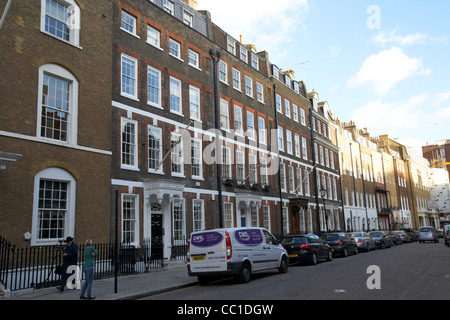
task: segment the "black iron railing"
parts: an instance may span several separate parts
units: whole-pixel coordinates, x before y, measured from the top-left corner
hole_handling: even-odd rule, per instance
[[[23,248],[18,248],[0,235],[0,281],[7,290],[14,291],[33,288],[36,289],[44,287],[54,286],[60,283],[60,275],[55,274],[55,268],[62,263],[62,259],[63,245],[47,246],[39,246]],[[96,259],[95,274],[95,279],[105,278],[114,276],[114,268],[118,259],[119,274],[132,274],[143,273],[153,269],[164,268],[163,243],[155,244],[151,244],[150,240],[145,240],[141,244],[137,245],[126,243],[121,243],[118,249],[118,257],[115,256],[115,247],[113,243],[97,244],[93,244],[99,255]],[[85,246],[79,244],[79,252],[78,265],[81,271],[83,263],[83,253]]]

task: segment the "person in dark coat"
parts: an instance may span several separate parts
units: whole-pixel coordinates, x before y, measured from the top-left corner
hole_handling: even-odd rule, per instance
[[[62,293],[65,287],[70,274],[67,273],[67,269],[72,265],[77,265],[78,259],[78,247],[73,238],[69,236],[65,239],[66,245],[63,252],[63,272],[61,278],[61,285],[56,288]]]

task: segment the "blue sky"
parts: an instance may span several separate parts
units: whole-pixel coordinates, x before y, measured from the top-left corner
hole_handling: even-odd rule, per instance
[[[258,51],[267,50],[272,63],[285,70],[292,69],[296,72],[296,80],[304,80],[309,91],[316,90],[319,94],[320,100],[328,102],[334,115],[344,122],[354,120],[359,128],[367,128],[373,137],[387,132],[391,138],[398,138],[400,143],[413,147],[421,154],[421,146],[442,139],[450,139],[450,24],[448,20],[450,13],[450,0],[434,0],[430,2],[414,0],[405,1],[393,0],[280,0],[276,2],[269,0],[199,0],[199,9],[211,12],[213,22],[237,39],[242,35],[244,43],[254,43]]]

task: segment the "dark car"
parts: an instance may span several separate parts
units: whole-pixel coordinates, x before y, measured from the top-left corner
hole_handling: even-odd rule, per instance
[[[349,253],[358,254],[358,249],[356,241],[352,237],[350,233],[329,233],[322,235],[323,241],[329,245],[333,251],[333,255],[339,254],[342,256],[347,257]]]
[[[392,241],[394,245],[401,245],[403,243],[401,238],[396,232],[392,231],[388,231],[388,233],[391,237]]]
[[[415,242],[419,240],[418,239],[419,235],[417,231],[407,228],[409,229],[401,229],[408,234],[411,240],[411,242]]]
[[[401,238],[403,244],[404,243],[410,243],[412,241],[410,235],[404,231],[402,230],[398,231],[396,231],[397,235]]]
[[[375,238],[378,248],[385,249],[383,248],[389,247],[389,249],[392,245],[392,243],[390,235],[385,231],[373,231],[368,234],[373,238]]]
[[[319,260],[324,260],[331,261],[333,257],[332,251],[329,245],[325,243],[321,238],[316,235],[312,234],[308,234],[304,235],[299,235],[285,236],[281,243],[287,252],[289,259],[289,263],[299,263],[304,262],[316,265]]]

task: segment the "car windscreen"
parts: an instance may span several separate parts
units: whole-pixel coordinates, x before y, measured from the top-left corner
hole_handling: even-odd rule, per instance
[[[420,227],[420,232],[433,232],[433,228],[426,228],[422,227],[421,229]]]
[[[381,237],[382,235],[382,233],[380,232],[374,232],[370,233],[370,236],[375,237]]]
[[[283,244],[288,244],[286,245],[293,244],[307,244],[307,242],[305,237],[289,237],[287,238],[283,238],[282,243]]]
[[[359,233],[353,233],[352,236],[355,237],[365,237],[365,234],[361,232],[357,232]]]
[[[339,235],[323,235],[322,238],[323,240],[328,241],[335,241],[340,240],[340,239]]]

